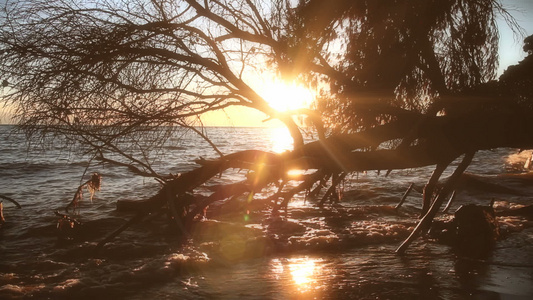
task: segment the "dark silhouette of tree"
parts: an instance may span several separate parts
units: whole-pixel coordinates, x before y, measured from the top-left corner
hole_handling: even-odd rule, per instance
[[[118,201],[118,209],[137,211],[137,216],[110,236],[114,237],[132,223],[140,221],[148,214],[166,208],[176,226],[185,234],[197,215],[209,204],[245,194],[252,195],[268,186],[293,180],[299,183],[293,187],[281,187],[267,198],[275,209],[285,206],[294,194],[331,180],[331,186],[319,203],[323,204],[347,173],[370,170],[389,170],[435,165],[435,169],[424,190],[422,219],[411,237],[398,251],[403,251],[413,238],[429,224],[478,150],[506,147],[533,148],[530,112],[521,104],[530,99],[525,82],[531,78],[528,69],[509,69],[499,82],[493,82],[497,64],[497,31],[495,19],[498,13],[514,24],[497,0],[469,1],[412,1],[402,0],[386,1],[310,0],[297,2],[280,0],[269,2],[249,0],[187,1],[103,1],[38,0],[34,1],[8,1],[4,10],[0,35],[0,69],[7,89],[3,100],[16,105],[16,118],[29,135],[61,134],[82,145],[98,160],[128,167],[138,174],[159,178],[164,185],[157,194],[142,201]],[[295,150],[281,154],[252,150],[223,155],[215,160],[198,159],[199,167],[176,177],[164,177],[151,167],[151,150],[158,149],[175,130],[193,130],[208,140],[196,120],[203,113],[237,105],[253,108],[284,122],[295,140]],[[249,84],[248,73],[265,65],[278,69],[283,76],[298,77],[311,85],[325,86],[315,109],[280,113],[271,108]],[[200,186],[230,168],[246,169],[250,171],[245,181],[213,187],[209,196],[196,192]],[[319,140],[304,144],[300,129],[292,119],[293,115],[305,115],[318,132]],[[459,158],[463,159],[441,190],[436,190],[436,183],[450,163]],[[292,169],[315,170],[299,178],[289,178],[286,172]],[[531,37],[523,48],[531,54]],[[497,93],[487,94],[486,89],[494,89]],[[121,156],[111,160],[110,153]]]
[[[329,1],[310,0],[301,2],[289,23],[289,32],[296,32],[287,39],[291,50],[286,59],[287,68],[294,73],[295,66],[306,65],[298,62],[304,57],[321,55],[316,59],[320,67],[314,66],[311,70],[320,74],[326,74],[334,100],[328,99],[319,104],[323,115],[330,119],[330,126],[358,130],[360,126],[370,126],[390,121],[394,117],[412,112],[435,114],[442,109],[442,104],[435,104],[436,100],[488,81],[495,78],[498,59],[496,17],[501,14],[512,25],[512,21],[497,1],[356,1],[337,0]]]
[[[523,49],[528,55],[517,65],[510,66],[501,76],[499,79],[500,93],[506,97],[511,98],[521,106],[530,111],[533,107],[533,101],[532,103],[533,95],[533,35],[528,37],[524,41],[524,45]]]

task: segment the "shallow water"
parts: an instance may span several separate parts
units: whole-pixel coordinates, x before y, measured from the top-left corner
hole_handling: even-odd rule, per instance
[[[114,211],[117,199],[142,199],[154,194],[160,186],[153,180],[134,177],[122,168],[109,166],[86,168],[89,159],[66,151],[58,145],[44,149],[26,149],[22,136],[9,134],[10,126],[0,126],[0,194],[13,198],[23,205],[21,210],[4,200],[4,214],[7,222],[0,231],[0,299],[113,298],[152,299],[324,299],[529,299],[533,294],[533,229],[529,220],[517,217],[499,217],[505,237],[485,259],[470,259],[458,256],[450,247],[422,239],[415,242],[403,256],[393,252],[416,225],[421,195],[414,190],[399,211],[393,209],[412,181],[419,191],[432,172],[431,168],[394,171],[387,177],[372,172],[350,176],[344,185],[344,195],[341,204],[316,208],[316,200],[299,195],[291,201],[288,211],[274,216],[257,202],[236,201],[225,206],[213,205],[208,213],[208,219],[197,224],[192,233],[193,241],[182,246],[166,227],[164,220],[156,218],[131,227],[106,246],[97,256],[93,247],[107,234],[124,223],[131,215]],[[532,176],[521,168],[530,152],[517,153],[514,148],[480,152],[468,170],[472,175],[460,185],[451,213],[460,205],[468,203],[487,204],[493,199],[499,211],[531,203]],[[290,147],[290,142],[281,129],[239,128],[209,128],[208,133],[224,153],[247,149],[281,151]],[[102,189],[91,202],[87,198],[81,203],[79,220],[84,223],[85,235],[80,240],[59,242],[56,233],[57,218],[52,211],[67,206],[85,173],[100,172],[103,177]],[[176,174],[193,168],[193,159],[217,157],[206,143],[191,135],[173,137],[156,166],[159,171]],[[245,175],[231,172],[217,180],[227,182]],[[230,204],[238,213],[228,213]]]

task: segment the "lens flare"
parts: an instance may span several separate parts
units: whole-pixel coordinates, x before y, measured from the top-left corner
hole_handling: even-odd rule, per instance
[[[303,108],[308,108],[313,101],[315,97],[312,91],[301,85],[294,83],[289,84],[282,81],[272,81],[264,84],[262,88],[259,89],[259,93],[272,108],[281,112],[300,109]]]

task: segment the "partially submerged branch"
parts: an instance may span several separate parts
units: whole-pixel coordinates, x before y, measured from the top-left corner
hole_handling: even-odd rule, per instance
[[[313,173],[305,176],[300,184],[295,187],[291,188],[286,191],[279,190],[279,191],[269,197],[268,200],[275,200],[274,209],[275,211],[281,208],[287,209],[289,202],[296,194],[301,192],[305,190],[310,190],[316,182],[320,182],[322,178],[324,178],[325,174],[322,170],[318,170]],[[282,200],[278,203],[277,201],[278,199]]]
[[[398,210],[402,205],[405,201],[407,197],[413,188],[414,187],[414,183],[411,183],[399,202],[395,207],[395,210]]]
[[[97,173],[93,173],[90,179],[84,183],[79,186],[76,191],[71,202],[65,207],[65,210],[68,214],[70,207],[75,211],[78,207],[80,202],[83,198],[83,190],[84,188],[88,190],[90,194],[90,200],[92,201],[95,192],[100,190],[101,184],[101,175]]]
[[[453,173],[448,179],[444,186],[440,191],[428,211],[417,225],[410,235],[398,248],[396,252],[401,254],[405,252],[407,248],[417,237],[421,232],[428,229],[430,224],[440,208],[445,199],[447,198],[450,192],[452,192],[459,179],[466,169],[470,164],[475,154],[475,151],[465,154],[460,164]]]
[[[347,173],[342,172],[340,173],[333,173],[332,176],[332,183],[318,204],[319,207],[322,207],[327,200],[329,200],[333,203],[335,202],[339,202],[341,197],[340,196],[337,192],[337,188],[339,184],[343,181],[347,174]]]
[[[2,195],[0,195],[0,198],[8,201],[16,205],[16,207],[20,209],[21,208],[23,207],[15,200],[9,197]]]
[[[291,170],[317,170],[298,179],[298,184],[292,188],[279,189],[268,198],[276,208],[285,206],[296,193],[305,190],[311,190],[315,182],[321,187],[328,174],[332,174],[332,185],[323,198],[322,203],[329,197],[347,174],[354,172],[414,168],[432,165],[437,165],[425,188],[424,206],[427,211],[410,238],[397,250],[402,253],[416,236],[431,223],[441,204],[454,189],[459,177],[470,163],[476,150],[504,147],[533,146],[533,140],[527,133],[527,129],[531,122],[530,118],[516,119],[502,112],[498,116],[492,114],[474,115],[466,115],[459,117],[427,117],[415,131],[407,131],[412,122],[399,121],[398,127],[393,123],[373,128],[363,132],[331,137],[321,141],[307,144],[291,152],[276,154],[262,151],[250,150],[233,153],[214,160],[198,160],[199,167],[166,182],[158,193],[151,198],[141,201],[118,201],[116,209],[148,213],[157,211],[166,205],[170,208],[175,206],[170,215],[182,233],[186,232],[189,223],[210,204],[248,193],[252,194],[262,190],[269,185],[281,182],[284,186],[289,179],[286,173]],[[243,169],[249,172],[248,178],[242,182],[218,186],[209,196],[200,196],[194,193],[198,188],[228,169]],[[465,157],[443,188],[436,192],[435,186],[442,173],[451,162],[465,153]],[[383,149],[377,146],[406,134],[406,132],[414,132],[416,137],[411,144],[395,148]],[[192,198],[183,196],[188,193]],[[487,129],[492,133],[487,135]]]

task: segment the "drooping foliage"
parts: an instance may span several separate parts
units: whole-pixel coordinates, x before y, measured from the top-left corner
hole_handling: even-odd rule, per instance
[[[433,107],[434,100],[486,82],[495,78],[498,61],[498,34],[496,19],[498,14],[508,17],[497,0],[475,1],[449,0],[444,1],[408,0],[383,1],[379,0],[337,0],[327,1],[303,0],[288,20],[288,31],[296,34],[286,38],[289,50],[284,60],[290,70],[305,64],[299,62],[313,59],[324,68],[302,69],[297,71],[323,73],[327,74],[331,96],[319,104],[323,116],[327,116],[330,126],[342,129],[356,129],[363,125],[379,124],[401,114],[406,110],[418,112],[439,111],[440,107]]]

